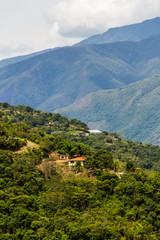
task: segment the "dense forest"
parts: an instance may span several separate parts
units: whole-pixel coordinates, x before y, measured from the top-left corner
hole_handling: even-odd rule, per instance
[[[137,240],[160,239],[160,171],[159,167],[160,155],[160,147],[149,144],[144,144],[123,139],[125,138],[117,133],[110,133],[104,132],[98,135],[93,134],[87,135],[88,126],[78,120],[74,119],[69,120],[59,114],[54,114],[47,112],[43,112],[24,106],[12,106],[6,103],[0,103],[0,239],[7,240],[81,240],[124,239]],[[66,165],[60,166],[55,166],[55,159],[50,156],[54,152],[62,154],[67,154],[71,158],[78,156],[84,156],[86,160],[83,167],[77,162],[75,166],[70,167]]]

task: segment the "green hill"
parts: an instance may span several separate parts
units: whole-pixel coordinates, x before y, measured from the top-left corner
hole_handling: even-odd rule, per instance
[[[57,110],[64,114],[66,114],[70,117],[75,117],[83,121],[89,125],[89,127],[96,128],[107,131],[116,131],[135,141],[150,142],[155,144],[159,144],[160,124],[159,113],[160,115],[160,106],[159,108],[160,100],[159,94],[160,90],[160,76],[157,76],[150,78],[144,80],[127,86],[123,88],[112,90],[105,90],[96,92],[89,95],[76,102],[68,108],[61,110]]]
[[[159,166],[160,156],[160,147],[149,144],[142,144],[124,140],[123,137],[116,133],[103,133],[99,135],[81,136],[73,136],[69,125],[70,133],[68,130],[68,140],[60,135],[49,135],[45,133],[48,126],[42,126],[42,122],[34,122],[35,126],[30,127],[25,123],[30,115],[30,125],[32,125],[37,116],[43,117],[43,121],[47,121],[56,117],[56,115],[51,113],[46,113],[32,109],[28,106],[11,106],[4,102],[0,106],[0,239],[7,240],[75,240],[79,239],[86,240],[98,240],[113,239],[117,240],[130,239],[139,239],[143,240],[154,239],[159,239],[160,235],[159,226],[160,222],[159,219],[160,173],[135,168],[136,162],[146,163],[141,167],[153,170],[150,165]],[[50,153],[54,151],[63,152],[67,153],[71,156],[76,153],[87,157],[83,169],[78,163],[75,167],[70,167],[66,165],[55,167],[55,159],[50,157]],[[63,135],[67,133],[63,125],[61,129]],[[58,114],[59,121],[65,119]],[[21,116],[24,122],[19,121]],[[88,143],[87,147],[82,141]],[[117,159],[115,153],[120,157]],[[26,145],[29,141],[30,145]],[[88,147],[92,144],[92,148]]]
[[[119,163],[119,170],[125,169],[125,165],[128,161],[132,161],[135,165],[144,169],[155,170],[160,172],[160,148],[151,144],[144,144],[127,140],[121,134],[114,132],[103,132],[100,134],[87,134],[88,126],[84,123],[74,118],[70,120],[56,113],[44,112],[32,108],[28,106],[24,106],[20,105],[16,106],[9,105],[8,103],[0,103],[0,116],[1,144],[1,148],[5,147],[10,150],[16,149],[16,150],[25,145],[27,141],[31,141],[42,146],[43,151],[44,150],[45,154],[57,150],[61,152],[69,154],[72,158],[75,155],[80,156],[83,154],[93,155],[95,151],[103,150],[108,151],[113,155],[115,163]]]

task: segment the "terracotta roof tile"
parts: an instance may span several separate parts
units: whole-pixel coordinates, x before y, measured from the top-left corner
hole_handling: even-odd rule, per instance
[[[76,157],[78,158],[68,159],[71,161],[85,161],[87,159],[82,157]]]

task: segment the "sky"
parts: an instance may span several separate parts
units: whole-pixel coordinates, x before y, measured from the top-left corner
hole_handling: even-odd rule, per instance
[[[0,29],[1,33],[0,38],[0,59],[3,59],[15,56],[23,55],[34,52],[50,48],[61,46],[68,46],[78,42],[92,35],[105,32],[110,28],[120,26],[141,22],[144,20],[160,16],[160,0],[0,0]]]

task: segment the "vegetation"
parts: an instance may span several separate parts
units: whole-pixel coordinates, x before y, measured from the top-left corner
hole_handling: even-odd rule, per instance
[[[12,150],[16,143],[18,148],[26,144],[25,138],[36,143],[41,142],[46,151],[54,151],[57,147],[60,153],[68,153],[70,157],[86,155],[91,155],[91,152],[102,149],[112,153],[114,160],[113,166],[117,165],[119,169],[123,169],[126,162],[133,162],[136,166],[141,168],[160,172],[160,148],[151,144],[144,144],[125,139],[122,135],[115,132],[108,133],[107,131],[97,135],[95,134],[86,135],[85,133],[88,128],[88,126],[82,122],[73,118],[69,121],[67,117],[64,117],[57,113],[43,112],[39,110],[36,110],[28,106],[24,106],[20,105],[16,106],[12,106],[7,103],[0,103],[0,117],[3,121],[0,126],[1,144],[1,148],[3,148],[2,143],[6,146],[8,145],[8,150]],[[11,123],[14,123],[14,133],[8,133],[9,139],[4,136],[3,132],[7,132]]]
[[[117,164],[118,166],[123,168],[123,163],[129,162],[133,162],[136,166],[145,169],[152,170],[160,172],[160,147],[157,145],[148,144],[144,144],[140,142],[136,142],[129,140],[125,140],[124,136],[115,132],[107,133],[109,132],[101,132],[103,133],[97,135],[95,134],[91,134],[87,136],[83,135],[84,136],[77,136],[67,133],[62,133],[66,140],[67,139],[72,142],[80,142],[88,146],[93,150],[97,150],[102,149],[111,152],[114,158],[114,164]]]
[[[66,131],[66,117],[64,122],[58,130],[61,135],[56,134],[48,135],[46,130],[50,128],[39,123],[33,127],[26,124],[16,117],[20,116],[27,120],[27,111],[30,116],[30,123],[31,125],[35,114],[43,115],[44,113],[22,106],[15,107],[2,103],[1,107],[0,136],[0,239],[5,240],[81,240],[130,239],[137,240],[160,239],[160,208],[159,204],[160,196],[160,173],[143,170],[135,171],[136,163],[124,158],[117,160],[116,155],[121,154],[126,151],[127,154],[141,156],[141,161],[147,157],[149,151],[155,153],[150,155],[151,163],[158,159],[159,147],[135,143],[131,141],[125,141],[122,136],[116,133],[103,133],[99,135],[79,136],[75,134],[76,128],[85,127],[82,123],[76,120],[68,121],[68,131]],[[52,163],[56,160],[50,158],[50,152],[59,152],[68,153],[72,158],[74,155],[86,157],[85,166],[84,168],[77,162],[76,166],[71,168],[67,166],[56,167]],[[34,143],[32,148],[27,145],[31,140]],[[118,177],[117,169],[122,171],[121,177]],[[40,167],[42,163],[46,164],[44,169]],[[46,119],[54,117],[51,113]],[[54,125],[51,128],[53,134]],[[63,118],[59,114],[59,119]]]
[[[24,122],[25,123],[31,127],[40,127],[45,131],[50,134],[52,130],[63,131],[70,131],[75,129],[80,131],[81,130],[87,130],[88,126],[84,123],[78,120],[74,119],[74,118],[69,121],[67,117],[62,116],[58,113],[43,112],[39,110],[36,110],[28,106],[21,105],[15,106],[9,105],[8,103],[4,102],[5,103],[0,103],[0,119],[5,120],[16,123]]]

